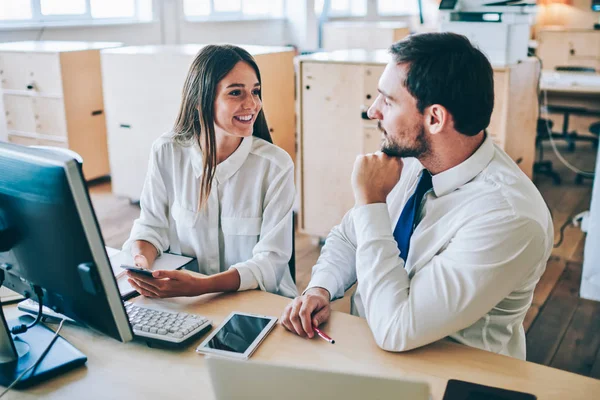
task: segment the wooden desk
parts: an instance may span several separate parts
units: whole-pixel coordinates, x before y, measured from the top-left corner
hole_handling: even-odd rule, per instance
[[[334,346],[320,339],[306,340],[288,332],[279,324],[253,355],[251,360],[385,376],[419,380],[429,383],[433,399],[441,400],[448,379],[453,378],[533,393],[540,399],[587,399],[600,392],[600,381],[547,367],[443,341],[406,353],[389,353],[378,348],[364,319],[334,311],[331,319],[324,329],[337,341]],[[122,343],[78,326],[65,325],[63,336],[88,356],[87,367],[78,369],[25,391],[9,392],[8,399],[34,399],[42,396],[46,399],[187,399],[191,397],[206,400],[214,398],[203,356],[196,354],[194,350],[201,340],[180,351],[152,349],[140,343]],[[195,299],[153,300],[142,298],[134,300],[137,304],[152,305],[162,309],[199,313],[211,318],[216,326],[233,310],[279,316],[290,299],[258,291],[240,293],[203,296]],[[18,311],[14,305],[5,307],[6,318],[13,318]]]
[[[540,81],[541,97],[540,101],[543,107],[547,105],[554,108],[549,110],[548,118],[554,122],[554,132],[560,132],[562,127],[563,135],[565,131],[571,132],[575,131],[584,136],[589,133],[589,126],[600,119],[600,75],[592,73],[559,72],[550,70],[544,70]],[[541,117],[546,119],[546,112],[542,106]],[[561,108],[572,110],[568,113],[561,112]],[[575,118],[565,118],[569,114]]]

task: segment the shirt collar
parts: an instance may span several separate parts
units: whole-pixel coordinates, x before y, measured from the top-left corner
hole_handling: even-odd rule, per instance
[[[247,158],[252,146],[253,136],[242,138],[242,141],[238,148],[224,161],[217,165],[215,173],[215,177],[220,184],[229,178],[239,170]],[[203,173],[203,155],[197,140],[192,147],[192,165],[196,178],[200,178]]]
[[[438,197],[445,195],[453,191],[475,178],[490,162],[494,155],[494,147],[492,139],[487,135],[478,149],[467,159],[454,167],[433,176],[432,180],[434,193]]]

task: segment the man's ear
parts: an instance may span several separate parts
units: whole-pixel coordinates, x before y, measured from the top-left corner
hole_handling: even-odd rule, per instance
[[[424,114],[425,116],[425,126],[430,134],[440,134],[449,123],[450,115],[446,108],[438,104],[433,104],[426,109]]]

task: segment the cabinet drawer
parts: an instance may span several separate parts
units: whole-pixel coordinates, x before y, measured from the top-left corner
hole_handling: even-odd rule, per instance
[[[363,100],[366,108],[370,107],[377,97],[378,93],[377,89],[379,80],[386,66],[364,65],[363,85],[364,95]]]
[[[8,137],[8,141],[11,143],[27,146],[37,145],[39,141],[35,138],[21,136],[9,134]]]
[[[27,90],[27,85],[31,83],[32,80],[30,75],[31,71],[30,54],[22,53],[0,53],[0,74],[2,86],[3,89],[14,90]]]
[[[600,34],[596,32],[570,32],[568,38],[569,53],[571,57],[580,58],[596,58],[600,57]]]
[[[42,139],[38,139],[37,141],[37,145],[42,146],[47,146],[63,148],[68,148],[68,143],[66,142],[62,142],[50,140]]]
[[[8,130],[13,130],[25,132],[35,132],[35,122],[33,110],[32,98],[28,96],[14,95],[5,95],[3,99],[5,111],[7,127]]]
[[[35,53],[31,54],[15,53],[0,53],[0,68],[2,79],[2,88],[10,90],[29,90],[41,93],[58,95],[62,93],[62,84],[59,55],[57,53],[45,54]]]
[[[56,136],[66,136],[67,134],[64,106],[63,100],[59,98],[49,98],[37,97],[32,99],[34,116],[36,123],[36,132]]]
[[[46,94],[62,94],[62,84],[59,55],[56,53],[52,54],[31,54],[30,71],[30,75],[35,85],[35,91]]]

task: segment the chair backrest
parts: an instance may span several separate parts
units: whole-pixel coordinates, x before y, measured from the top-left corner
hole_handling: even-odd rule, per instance
[[[596,72],[595,68],[591,67],[583,66],[556,66],[555,69],[556,71],[571,72],[583,72],[594,73]]]
[[[295,271],[296,273],[295,262],[295,221],[296,219],[294,214],[293,218],[292,233],[292,252],[291,257],[288,263],[289,268],[293,282],[296,283],[296,276]]]

